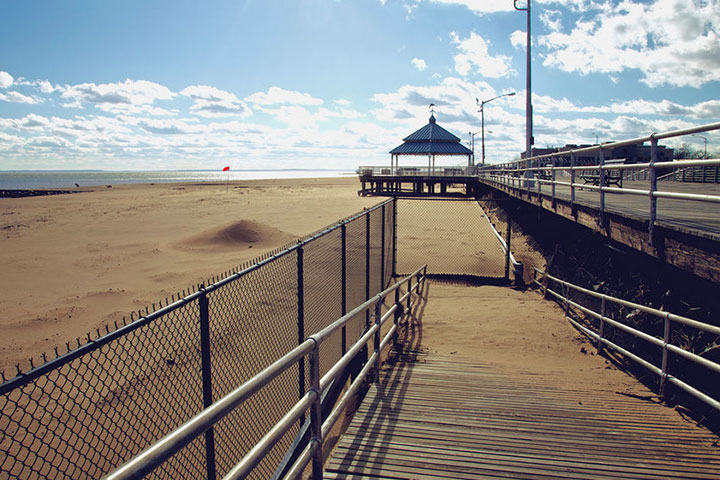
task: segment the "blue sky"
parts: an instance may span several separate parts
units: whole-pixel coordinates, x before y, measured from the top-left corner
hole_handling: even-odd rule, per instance
[[[389,151],[428,120],[428,103],[435,103],[437,122],[468,142],[469,132],[481,130],[476,101],[515,91],[517,96],[499,98],[486,106],[486,149],[489,162],[507,161],[525,149],[525,13],[514,11],[511,0],[337,0],[97,1],[3,0],[0,9],[0,170],[37,169],[108,169],[265,168],[355,168],[361,164],[388,164]],[[720,0],[533,0],[533,95],[536,147],[615,140],[720,121]],[[711,153],[720,146],[720,134],[707,135]],[[677,140],[701,149],[704,141],[696,136]]]

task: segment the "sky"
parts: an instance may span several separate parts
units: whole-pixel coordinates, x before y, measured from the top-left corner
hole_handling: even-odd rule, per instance
[[[242,169],[310,168],[354,169],[361,165],[389,165],[389,153],[403,138],[427,123],[432,102],[437,122],[469,144],[470,134],[482,130],[477,102],[513,92],[484,106],[486,162],[512,161],[525,149],[526,13],[514,10],[512,0],[126,0],[0,0],[0,170],[105,169],[109,170]],[[615,141],[720,121],[720,0],[533,0],[531,7],[533,111],[535,147]],[[670,147],[684,142],[701,151],[706,145],[700,136],[663,141]],[[720,133],[706,133],[708,154],[720,155]],[[480,133],[474,137],[477,161],[480,157]],[[400,162],[423,164],[418,157]],[[456,165],[457,158],[437,162]]]

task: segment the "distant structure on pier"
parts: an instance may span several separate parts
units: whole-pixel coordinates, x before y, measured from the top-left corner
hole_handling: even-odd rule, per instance
[[[440,195],[448,194],[448,188],[457,185],[463,188],[463,192],[451,192],[455,194],[470,195],[477,182],[473,151],[461,144],[461,139],[437,124],[434,114],[431,114],[428,124],[404,138],[403,143],[390,151],[391,161],[389,168],[376,166],[362,166],[357,169],[362,186],[360,195],[436,195],[436,184]],[[467,165],[436,166],[436,157],[467,157]],[[417,165],[411,166],[399,166],[399,156],[427,157],[427,167]]]
[[[469,149],[460,143],[461,139],[456,136],[437,124],[433,113],[431,114],[428,124],[403,139],[403,143],[389,152],[391,155],[391,169],[398,169],[398,159],[400,155],[428,156],[428,168],[431,172],[435,166],[435,156],[467,156],[468,160],[468,167],[471,167],[473,163],[473,152]]]

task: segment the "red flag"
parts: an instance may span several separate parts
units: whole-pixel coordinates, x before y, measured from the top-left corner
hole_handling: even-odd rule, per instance
[[[225,172],[225,171],[229,171],[231,169],[229,168],[231,167],[227,166],[225,167],[224,167],[222,171]]]

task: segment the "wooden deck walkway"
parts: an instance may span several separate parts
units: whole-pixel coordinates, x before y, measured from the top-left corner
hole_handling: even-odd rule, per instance
[[[521,371],[507,365],[477,364],[437,354],[422,354],[399,361],[393,368],[384,370],[380,385],[372,386],[326,465],[326,479],[468,479],[490,478],[535,479],[720,479],[720,450],[717,446],[718,438],[684,421],[669,408],[656,402],[650,390],[647,397],[597,389],[577,391],[569,384],[563,387],[541,374]]]

